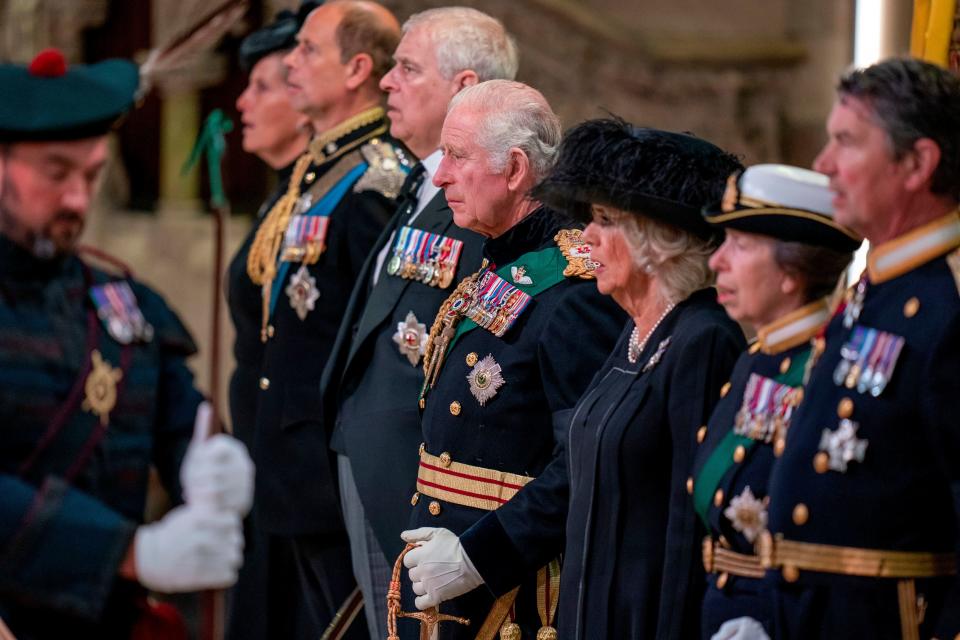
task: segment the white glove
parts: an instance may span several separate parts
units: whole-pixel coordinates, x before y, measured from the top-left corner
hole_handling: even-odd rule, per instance
[[[254,480],[254,465],[242,443],[229,435],[219,434],[209,438],[205,437],[209,421],[209,405],[203,402],[198,410],[193,439],[181,464],[180,477],[184,500],[189,503],[209,505],[216,509],[229,510],[244,516],[249,512],[253,502]]]
[[[710,640],[771,640],[762,626],[757,620],[750,617],[741,617],[726,621],[720,628],[717,633],[712,636]]]
[[[184,505],[171,510],[161,521],[138,527],[134,541],[134,562],[138,581],[151,590],[168,593],[224,588],[234,584],[242,559],[243,540],[240,517],[236,513],[217,511],[204,506]]]
[[[416,595],[415,604],[419,610],[425,610],[470,591],[485,583],[464,550],[458,537],[447,529],[425,527],[402,532],[401,537],[405,542],[418,544],[417,548],[410,551],[404,557],[404,565],[408,568],[413,591]]]

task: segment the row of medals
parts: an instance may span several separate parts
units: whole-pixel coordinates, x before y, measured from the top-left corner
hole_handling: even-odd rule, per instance
[[[407,279],[412,279],[434,287],[446,288],[452,283],[454,276],[454,269],[452,265],[442,263],[438,260],[431,260],[425,263],[417,263],[411,260],[403,260],[399,255],[393,255],[387,263],[387,273],[392,276],[397,276]]]

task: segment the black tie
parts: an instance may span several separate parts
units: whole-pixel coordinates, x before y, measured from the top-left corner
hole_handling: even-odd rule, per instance
[[[426,176],[426,171],[422,162],[418,162],[411,170],[401,187],[397,200],[398,208],[404,212],[404,216],[409,215],[416,207],[418,203],[418,193],[423,183]]]

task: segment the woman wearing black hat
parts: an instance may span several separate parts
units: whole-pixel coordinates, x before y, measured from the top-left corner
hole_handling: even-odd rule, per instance
[[[591,245],[598,290],[613,297],[631,316],[615,348],[574,410],[567,443],[570,497],[560,594],[559,637],[572,640],[611,638],[687,639],[697,635],[704,574],[699,561],[699,527],[684,486],[693,458],[697,430],[709,416],[737,356],[746,346],[740,329],[716,302],[706,261],[716,244],[714,232],[701,218],[700,208],[721,196],[727,176],[740,166],[735,159],[710,143],[688,135],[633,127],[619,120],[597,120],[578,125],[565,136],[557,166],[534,194],[549,204],[589,222],[582,238]]]
[[[243,150],[258,156],[276,172],[277,188],[260,207],[257,218],[242,245],[229,264],[227,279],[227,302],[236,333],[234,348],[236,367],[231,376],[229,390],[230,413],[235,435],[242,440],[253,453],[257,395],[250,391],[257,388],[263,356],[263,344],[260,338],[262,303],[261,287],[252,282],[247,273],[247,255],[263,216],[286,190],[294,162],[307,147],[310,133],[306,117],[292,108],[286,88],[286,69],[282,61],[284,55],[296,45],[296,36],[304,19],[320,2],[304,2],[297,14],[282,10],[273,22],[247,36],[240,45],[239,55],[241,66],[250,71],[248,85],[235,103],[241,116]],[[252,513],[245,523],[246,546],[244,564],[237,584],[232,591],[227,633],[232,640],[243,638],[265,638],[288,622],[272,619],[275,607],[267,605],[269,585],[273,581],[296,583],[296,565],[289,555],[269,548],[269,538],[258,529]]]
[[[730,381],[708,424],[697,433],[698,449],[689,485],[697,512],[709,531],[703,542],[703,560],[709,578],[702,614],[702,637],[731,637],[760,638],[772,633],[772,603],[760,588],[764,572],[753,545],[766,526],[767,484],[773,461],[782,451],[792,412],[802,398],[802,377],[811,352],[810,343],[830,317],[826,301],[861,240],[834,222],[827,177],[813,171],[780,165],[757,165],[732,178],[721,203],[705,212],[707,222],[726,231],[725,241],[709,260],[717,276],[718,299],[732,318],[757,330],[757,341],[739,358]],[[798,508],[793,515],[799,525],[808,515]]]

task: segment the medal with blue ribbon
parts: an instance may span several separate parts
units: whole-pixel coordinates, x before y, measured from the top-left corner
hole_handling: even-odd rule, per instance
[[[397,232],[387,265],[387,274],[419,281],[430,286],[445,288],[452,282],[463,246],[463,241],[408,226],[404,226]]]
[[[875,397],[879,396],[889,383],[905,341],[903,337],[868,327],[857,325],[850,337],[841,348],[841,361],[834,370],[833,379],[835,384],[862,393],[868,393]]]
[[[130,344],[135,341],[148,342],[153,338],[153,328],[145,319],[140,309],[135,296],[129,284],[125,281],[119,281],[91,287],[89,294],[96,308],[97,315],[112,338],[122,345]]]

